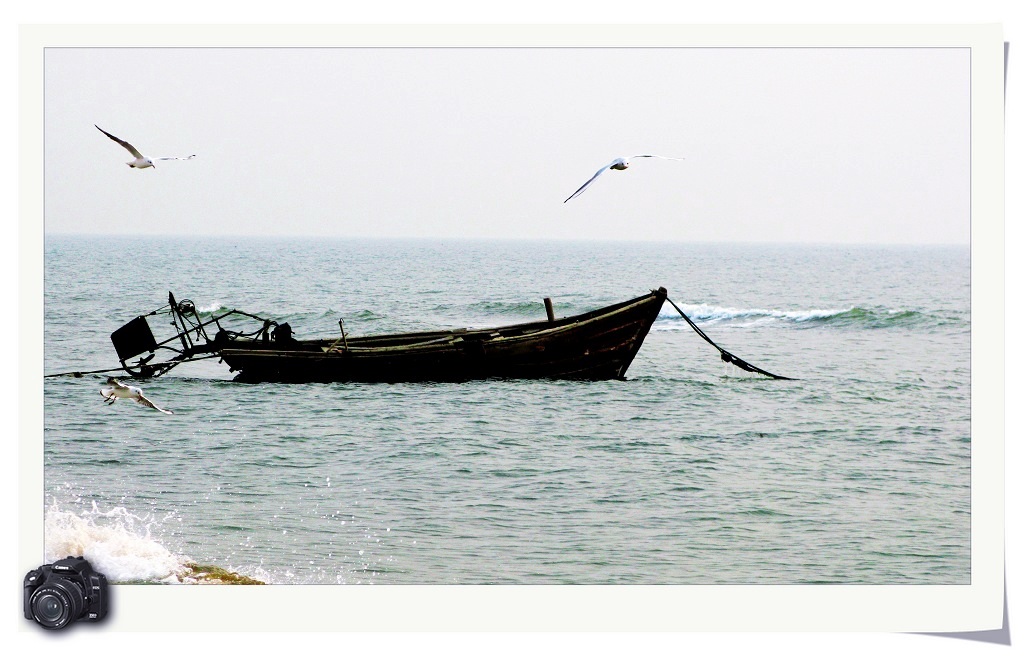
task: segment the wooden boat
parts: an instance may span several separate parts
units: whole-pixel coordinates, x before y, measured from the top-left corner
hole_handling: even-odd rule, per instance
[[[294,339],[290,326],[233,310],[203,321],[191,301],[177,302],[169,293],[169,311],[179,333],[158,345],[142,315],[110,335],[124,370],[135,377],[157,376],[184,361],[201,357],[219,357],[236,373],[235,381],[296,383],[319,382],[371,382],[462,381],[490,378],[536,379],[623,379],[668,296],[664,287],[639,297],[582,314],[556,319],[549,299],[545,299],[547,320],[490,328],[470,328],[372,336],[348,337],[343,330],[340,337],[304,340]],[[219,322],[232,313],[263,320],[263,327],[249,334],[228,331]],[[151,365],[154,350],[169,348],[179,354],[166,362]],[[205,328],[214,324],[220,328],[211,340]],[[127,360],[148,350],[151,354],[132,364]],[[170,346],[180,339],[181,349]]]

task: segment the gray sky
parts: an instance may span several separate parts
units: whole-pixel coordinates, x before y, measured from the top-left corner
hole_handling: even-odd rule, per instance
[[[968,49],[916,48],[151,48],[50,48],[45,54],[45,231],[56,233],[272,235],[713,241],[920,243],[968,243],[970,238],[970,57]],[[626,172],[606,172],[585,193],[567,203],[562,201],[612,158],[640,153],[685,157],[685,161],[638,160]],[[197,155],[192,161],[158,162],[156,170],[127,168],[129,153],[94,129],[93,123],[130,142],[148,156]]]

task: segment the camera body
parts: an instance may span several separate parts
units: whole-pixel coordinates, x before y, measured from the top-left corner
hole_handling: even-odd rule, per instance
[[[106,616],[108,608],[107,579],[103,574],[96,572],[83,557],[68,557],[31,571],[24,578],[24,612],[26,619],[33,620],[47,629],[60,629],[78,620],[99,621]]]

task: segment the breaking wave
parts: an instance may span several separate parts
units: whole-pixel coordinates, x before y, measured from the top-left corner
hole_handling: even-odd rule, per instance
[[[231,582],[261,582],[226,570],[198,565],[185,555],[173,553],[160,543],[153,532],[159,532],[164,524],[174,519],[173,514],[162,517],[149,515],[139,516],[122,507],[117,507],[105,512],[93,502],[90,509],[76,513],[60,509],[55,501],[46,511],[44,521],[44,558],[47,564],[66,557],[83,557],[111,583],[161,583],[165,584]]]
[[[157,582],[184,574],[187,559],[172,553],[155,539],[152,533],[154,528],[169,519],[135,515],[121,506],[104,512],[93,503],[91,508],[78,514],[58,508],[56,503],[47,509],[44,521],[45,530],[44,557],[49,562],[68,557],[84,557],[111,582]]]
[[[215,302],[211,304],[203,306],[196,306],[196,309],[200,316],[207,317],[216,313],[229,309],[228,307],[218,302]]]
[[[680,305],[681,309],[694,321],[709,324],[730,324],[742,327],[756,324],[775,323],[807,327],[824,326],[857,327],[873,329],[928,326],[969,325],[969,317],[962,313],[948,312],[931,312],[880,307],[868,308],[853,306],[848,307],[799,310],[780,310],[753,308],[739,308],[712,306],[707,304],[689,305]],[[663,308],[653,328],[659,330],[689,329],[690,328],[672,307]]]

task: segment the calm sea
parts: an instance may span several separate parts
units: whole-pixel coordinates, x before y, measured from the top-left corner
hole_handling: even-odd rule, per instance
[[[140,385],[170,416],[124,400],[107,407],[99,394],[107,374],[44,378],[45,556],[85,555],[114,581],[178,581],[187,562],[215,565],[274,584],[561,584],[806,584],[970,584],[970,255],[968,247],[907,247],[286,239],[45,237],[44,374],[117,367],[109,334],[132,318],[166,304],[168,290],[207,313],[231,307],[290,323],[299,338],[334,336],[341,318],[350,334],[506,324],[544,318],[543,297],[551,297],[560,317],[647,293],[660,286],[719,345],[760,368],[799,380],[769,380],[724,363],[667,303],[623,381],[589,382],[492,380],[457,384],[238,384],[216,359],[187,364]],[[171,334],[161,321],[152,325],[158,337]]]

